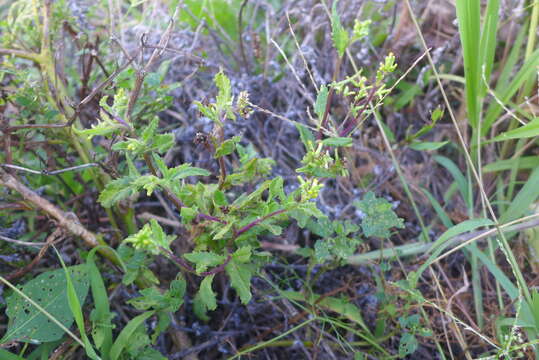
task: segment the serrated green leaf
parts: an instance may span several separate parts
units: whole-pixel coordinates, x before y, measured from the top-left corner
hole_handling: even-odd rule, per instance
[[[337,10],[337,5],[338,1],[333,1],[331,21],[332,31],[332,37],[333,43],[339,55],[339,57],[343,57],[346,50],[349,44],[349,35],[342,25]]]
[[[318,92],[314,107],[314,110],[316,114],[320,120],[323,118],[327,104],[328,95],[329,93],[328,88],[324,83],[320,88],[319,92]],[[311,140],[314,141],[314,138]]]
[[[170,170],[170,176],[172,181],[176,181],[192,176],[208,176],[212,174],[203,168],[193,167],[188,163],[175,167]]]
[[[112,181],[107,184],[104,189],[100,194],[98,200],[104,207],[110,207],[121,200],[134,195],[138,193],[139,188],[133,185],[134,181],[138,178],[135,176],[127,176]]]
[[[308,144],[309,142],[313,143],[315,142],[315,138],[310,129],[308,128],[304,125],[297,122],[295,122],[295,125],[300,135],[300,139],[307,149],[308,148]]]
[[[216,99],[216,115],[219,116],[223,111],[226,115],[226,117],[232,120],[235,120],[235,117],[232,111],[233,100],[231,88],[231,84],[229,79],[224,73],[221,69],[215,76],[214,81],[219,90]],[[221,125],[221,119],[215,117],[213,120]]]
[[[150,122],[143,130],[141,135],[142,139],[145,143],[151,143],[149,142],[153,140],[152,138],[156,135],[157,126],[158,128],[159,119],[156,115]]]
[[[271,181],[269,188],[269,200],[271,200],[275,198],[279,198],[280,200],[284,200],[286,197],[283,186],[284,186],[284,182],[282,177],[278,176]]]
[[[252,250],[251,246],[243,246],[238,249],[233,253],[232,257],[236,262],[241,263],[245,263],[249,262],[251,256]]]
[[[219,255],[212,252],[200,251],[199,252],[195,252],[184,254],[184,257],[189,261],[196,264],[196,270],[197,274],[204,272],[210,267],[216,266],[224,263],[225,259],[226,259],[223,255]]]
[[[314,246],[314,255],[315,259],[319,264],[323,263],[331,258],[331,253],[330,251],[331,247],[331,243],[325,239],[320,239],[322,240],[317,240]]]
[[[252,297],[250,289],[250,283],[252,275],[252,270],[250,266],[246,264],[241,264],[233,259],[226,265],[225,269],[227,273],[230,278],[232,287],[234,288],[240,297],[242,304],[248,304]]]
[[[199,289],[200,299],[204,304],[207,309],[211,311],[215,310],[217,307],[216,296],[212,289],[212,282],[215,275],[211,275],[205,277],[202,281]]]
[[[198,213],[195,209],[187,207],[182,207],[180,211],[181,219],[182,217],[182,222],[183,224],[187,224],[191,223]]]
[[[154,136],[152,140],[152,145],[145,151],[150,151],[154,150],[154,149],[160,153],[163,153],[167,151],[174,146],[175,141],[174,140],[174,135],[170,133],[166,133],[168,134],[159,134]]]
[[[149,223],[145,224],[141,230],[134,234],[126,238],[123,242],[126,243],[132,243],[134,248],[147,251],[152,254],[156,255],[160,253],[162,248],[169,249],[170,244],[174,239],[176,237],[167,235],[165,233],[159,224],[155,219],[151,219]]]
[[[233,224],[234,223],[230,222],[227,224],[222,226],[220,229],[213,237],[214,240],[218,240],[223,238],[230,230],[232,228]]]
[[[226,206],[228,203],[227,199],[225,195],[222,191],[218,190],[216,190],[214,194],[214,203],[218,206]]]
[[[259,224],[260,227],[268,231],[273,235],[277,236],[281,235],[282,231],[282,227],[280,226],[265,222],[263,222]]]
[[[13,293],[7,300],[6,314],[10,319],[6,333],[0,342],[3,343],[14,340],[24,342],[50,342],[58,340],[64,335],[64,331],[39,310],[17,293]],[[65,269],[58,269],[43,273],[21,286],[21,291],[59,321],[68,329],[73,322],[73,315],[69,308],[67,292],[67,283]],[[71,276],[71,280],[79,303],[84,303],[89,287],[89,281],[86,265],[75,265],[67,268]]]
[[[236,147],[236,144],[241,140],[241,136],[235,136],[231,138],[226,140],[218,146],[215,152],[214,157],[217,158],[228,155],[235,151]]]
[[[403,220],[397,217],[397,216],[393,211],[390,203],[385,198],[376,198],[373,192],[368,192],[361,201],[357,201],[353,204],[366,215],[365,216],[361,223],[362,231],[366,237],[374,236],[384,238],[390,237],[389,229],[393,227],[402,228],[404,227]]]
[[[101,119],[89,129],[78,130],[73,126],[73,130],[77,135],[86,137],[90,140],[95,136],[107,136],[113,134],[119,130],[127,128],[125,126],[117,121],[112,120],[105,112],[101,111],[100,115]]]

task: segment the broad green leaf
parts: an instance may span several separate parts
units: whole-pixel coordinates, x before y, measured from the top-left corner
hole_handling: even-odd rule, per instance
[[[24,342],[49,342],[58,340],[63,336],[64,331],[26,300],[14,292],[7,300],[7,306],[6,313],[9,318],[8,328],[1,342],[3,343],[14,340]],[[73,314],[69,310],[66,275],[64,269],[58,269],[41,274],[20,287],[21,291],[59,321],[68,329],[73,322]],[[75,292],[80,304],[84,302],[89,288],[89,284],[86,264],[68,267]]]
[[[252,295],[250,289],[250,283],[252,275],[252,270],[250,266],[245,264],[238,263],[234,258],[227,265],[225,269],[227,273],[230,278],[232,287],[236,290],[243,304],[248,304],[251,299]]]
[[[218,190],[216,190],[214,194],[214,199],[213,197],[214,203],[218,206],[226,206],[228,203],[226,196],[222,191]]]
[[[388,238],[390,235],[389,229],[395,227],[400,228],[404,228],[403,220],[397,217],[392,208],[391,204],[385,198],[376,198],[373,192],[368,192],[361,201],[357,201],[353,204],[365,214],[361,224],[362,231],[366,237],[374,236],[384,238]]]
[[[154,136],[152,140],[151,146],[150,146],[145,150],[148,151],[156,151],[160,153],[163,153],[167,151],[173,147],[175,143],[174,136],[173,134],[169,133],[165,134],[159,134]]]
[[[199,252],[195,252],[184,254],[184,257],[189,261],[196,264],[196,272],[199,274],[203,272],[207,271],[208,267],[211,267],[223,264],[225,260],[225,256],[216,254],[212,252],[200,251]]]
[[[407,332],[402,335],[402,336],[399,343],[399,358],[403,358],[413,353],[417,350],[418,344],[418,342],[416,338],[412,333]]]
[[[327,146],[342,147],[340,146],[347,147],[352,146],[353,140],[352,138],[346,137],[331,137],[333,138],[328,138],[323,140],[322,143],[326,146]]]

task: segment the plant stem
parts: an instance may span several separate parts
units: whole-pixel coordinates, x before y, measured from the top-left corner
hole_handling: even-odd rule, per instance
[[[283,213],[287,211],[286,209],[280,209],[262,217],[258,219],[243,227],[237,231],[236,236],[238,236],[244,233],[267,219],[278,215]]]
[[[327,125],[329,114],[331,108],[331,104],[334,93],[334,89],[331,85],[329,92],[324,113],[319,130],[317,137],[318,140],[322,139],[324,129],[328,126]],[[332,82],[335,82],[337,79],[343,59],[342,57],[338,57],[332,79]]]

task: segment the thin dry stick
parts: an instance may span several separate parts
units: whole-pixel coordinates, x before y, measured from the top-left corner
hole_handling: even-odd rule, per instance
[[[13,281],[13,280],[21,277],[30,271],[40,260],[45,254],[48,249],[53,243],[58,242],[64,239],[63,229],[57,228],[54,232],[47,237],[45,244],[40,250],[37,256],[29,263],[25,266],[6,276],[5,278],[9,281]]]
[[[453,325],[453,329],[456,338],[459,344],[463,350],[465,354],[466,360],[473,360],[466,345],[464,338],[460,329],[457,325],[456,322],[452,321]],[[448,301],[446,296],[432,268],[430,268],[431,276],[435,280],[438,290],[444,299],[446,303],[445,311],[449,314],[454,314],[451,310],[451,302],[454,296],[458,294],[462,290],[460,289],[454,294],[451,297]],[[466,280],[466,284],[465,288],[469,287]],[[445,323],[444,325],[444,332],[445,330]]]
[[[168,26],[160,40],[156,48],[152,53],[148,61],[142,70],[137,72],[137,75],[135,83],[134,89],[128,101],[127,116],[129,123],[132,123],[131,118],[133,109],[136,102],[139,96],[145,76],[147,75],[151,68],[153,64],[164,52],[167,47],[171,34],[174,22],[173,20],[177,17],[178,7],[176,7],[173,16],[170,20]],[[141,48],[145,47],[144,36],[140,39],[142,44]]]
[[[21,183],[14,177],[1,168],[0,169],[0,185],[4,186],[19,193],[23,198],[36,206],[57,220],[58,225],[70,232],[72,234],[80,237],[84,240],[85,244],[91,247],[95,247],[99,245],[95,235],[80,224],[76,218],[76,216],[70,216],[71,214],[65,213],[53,204],[30,189]]]

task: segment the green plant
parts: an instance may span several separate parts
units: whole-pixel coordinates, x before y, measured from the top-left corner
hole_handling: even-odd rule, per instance
[[[163,156],[174,144],[173,134],[160,131],[158,113],[170,106],[169,92],[179,85],[163,83],[170,62],[163,61],[156,71],[151,71],[170,35],[171,22],[148,62],[134,69],[129,68],[141,49],[105,79],[90,70],[81,80],[87,92],[76,106],[68,99],[75,98],[76,79],[55,80],[64,73],[55,65],[51,42],[58,37],[59,24],[69,27],[72,20],[59,3],[44,2],[40,8],[22,1],[12,8],[11,29],[36,28],[23,34],[29,51],[10,49],[15,43],[14,30],[3,34],[1,54],[8,54],[1,76],[12,76],[8,81],[20,91],[7,93],[5,101],[22,109],[2,129],[9,139],[28,132],[37,141],[48,138],[52,132],[59,131],[61,136],[50,142],[66,152],[76,151],[78,166],[59,158],[55,160],[66,169],[86,169],[79,185],[72,172],[60,171],[60,180],[39,176],[29,182],[33,186],[47,186],[46,191],[61,196],[82,194],[88,184],[99,190],[98,202],[105,208],[116,237],[123,243],[115,250],[103,245],[106,238],[68,225],[79,220],[66,218],[54,205],[37,196],[31,198],[32,205],[57,216],[60,224],[76,235],[81,235],[93,249],[82,256],[86,264],[47,272],[10,294],[7,311],[11,321],[3,341],[42,342],[35,350],[35,356],[46,356],[65,332],[84,349],[90,358],[118,359],[159,358],[159,354],[150,346],[170,323],[170,314],[182,306],[187,284],[180,273],[165,292],[155,286],[160,282],[147,267],[157,255],[164,255],[177,264],[180,272],[198,276],[201,282],[188,285],[199,288],[194,297],[194,309],[200,319],[209,320],[207,312],[217,308],[217,295],[212,287],[215,277],[225,273],[243,304],[252,299],[251,280],[271,256],[260,248],[260,238],[279,235],[294,223],[320,236],[313,248],[302,249],[309,262],[309,280],[314,281],[312,271],[317,264],[331,268],[344,264],[366,237],[389,237],[391,227],[403,228],[403,222],[393,212],[389,203],[370,192],[355,206],[365,214],[361,227],[350,222],[330,219],[317,207],[316,199],[327,180],[347,175],[344,149],[352,144],[352,134],[370,112],[369,103],[382,100],[388,91],[385,86],[386,76],[396,68],[394,55],[388,55],[370,80],[360,72],[339,82],[335,70],[335,81],[321,86],[314,109],[318,117],[316,129],[296,124],[305,150],[296,181],[287,184],[294,190],[285,190],[285,179],[272,175],[273,159],[260,157],[251,145],[238,136],[224,138],[226,122],[248,118],[254,107],[245,91],[235,96],[229,79],[222,70],[214,76],[217,93],[213,102],[196,102],[199,112],[213,122],[213,132],[197,136],[196,140],[218,165],[218,173],[188,164],[170,167]],[[139,228],[136,223],[132,206],[142,191],[148,196],[160,191],[173,204],[190,239],[191,252],[177,254],[169,247],[176,237],[166,233],[157,220],[153,220]],[[105,282],[94,258],[98,251],[123,270],[123,285],[138,284],[141,296],[129,301],[129,305],[142,312],[129,320],[122,330],[115,331]],[[288,296],[339,313],[362,327],[369,345],[384,353],[361,319],[357,308],[339,297],[321,297],[306,290],[303,294],[289,292]],[[357,22],[351,35],[344,29],[334,6],[331,18],[334,44],[341,63],[348,46],[367,35],[368,22]],[[49,175],[48,171],[32,170],[42,167],[43,160],[39,152],[29,152],[23,145],[12,152],[8,144],[3,168]],[[345,97],[351,103],[349,116],[340,126],[331,119],[331,96]],[[99,115],[91,127],[83,127],[82,109],[94,99]],[[153,334],[148,334],[143,324],[152,316],[158,319]],[[17,181],[2,169],[2,185]],[[20,65],[19,58],[33,61],[38,69]],[[57,293],[54,303],[39,292],[52,291]],[[75,321],[80,335],[73,334],[68,329]],[[237,159],[231,168],[226,165],[225,158]],[[52,280],[46,288],[40,284],[44,277]],[[93,304],[86,304],[88,290],[92,293]],[[27,316],[38,322],[39,328],[26,321]],[[91,80],[97,83],[92,91],[86,88]],[[91,307],[90,315],[85,318],[83,308]],[[127,12],[136,11],[137,3],[132,3]],[[75,69],[67,67],[66,72],[73,73]]]

